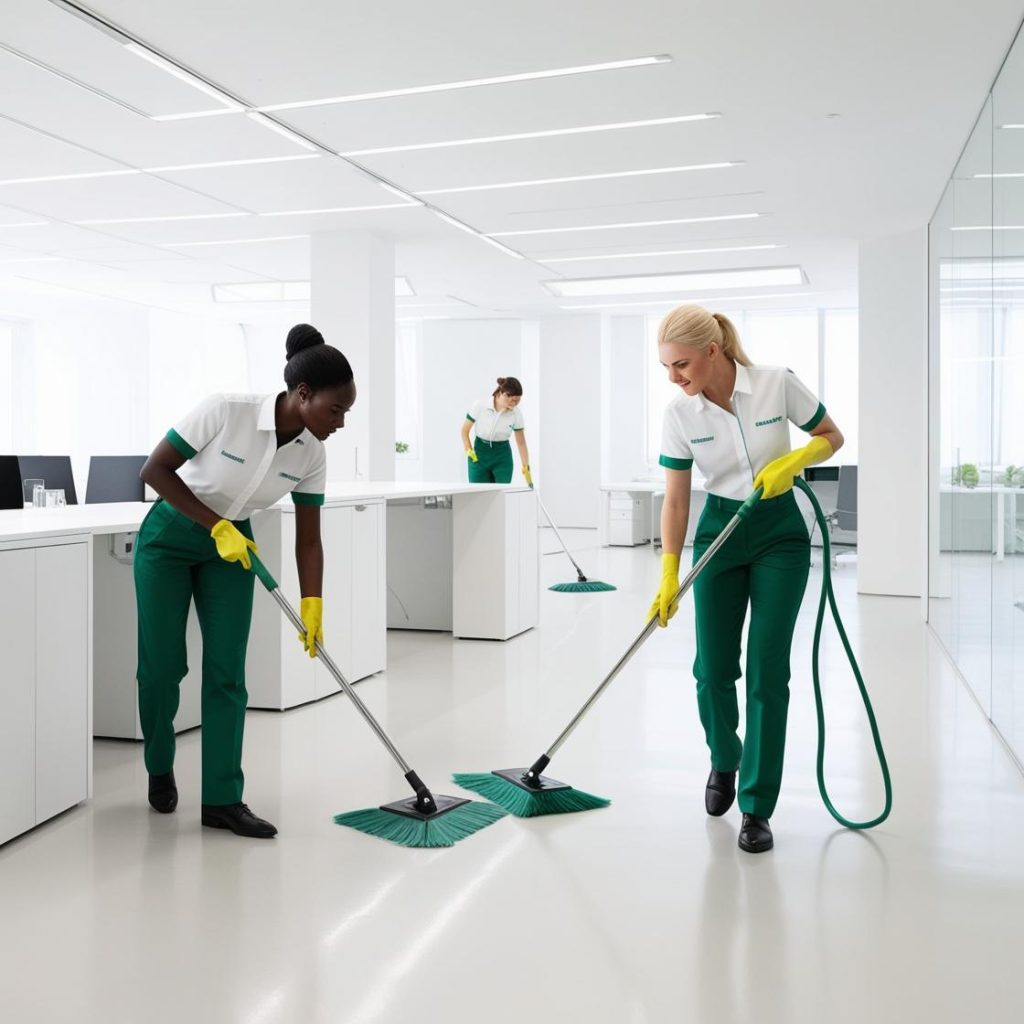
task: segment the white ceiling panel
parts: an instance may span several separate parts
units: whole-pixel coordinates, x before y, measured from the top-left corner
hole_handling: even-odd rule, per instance
[[[200,215],[236,212],[240,209],[150,175],[141,174],[104,178],[92,178],[0,186],[0,200],[42,216],[75,222],[92,219],[104,219]]]
[[[106,264],[126,282],[137,282],[179,284],[202,283],[208,284],[227,281],[246,282],[267,280],[267,275],[255,273],[215,260],[186,260],[157,261],[138,263],[129,262]]]
[[[529,0],[510,5],[467,3],[463,0],[435,0],[431,4],[401,3],[359,4],[322,0],[304,0],[289,7],[286,15],[277,0],[248,0],[244,5],[207,3],[202,0],[174,0],[174,18],[168,18],[166,5],[125,0],[100,0],[87,5],[204,72],[220,71],[220,80],[255,103],[272,103],[583,64],[663,52],[666,44],[660,14],[668,21],[680,6],[671,0],[645,1],[643,18],[634,7],[625,18],[621,4],[611,0],[561,0],[558,4]],[[601,26],[615,24],[615,32],[601,31]],[[695,22],[700,10],[687,12]]]
[[[188,247],[177,251],[196,255],[200,253],[211,259],[221,261],[257,274],[281,280],[308,280],[310,276],[309,237],[275,242],[236,244],[222,244],[199,247]]]
[[[36,0],[4,0],[2,43],[95,89],[100,90],[153,116],[206,109],[218,105],[208,96],[127,50],[124,45],[55,7]]]
[[[84,149],[44,135],[37,131],[5,119],[0,114],[0,179],[6,179],[118,170],[122,166],[113,161]]]
[[[732,139],[729,128],[722,119],[695,123],[666,125],[580,135],[467,146],[443,150],[424,150],[360,157],[358,162],[412,191],[543,178],[735,160],[753,161],[741,139]]]
[[[708,113],[718,109],[714,104],[721,94],[705,85],[702,89],[679,89],[671,77],[671,65],[656,66],[551,80],[523,82],[477,89],[281,111],[277,116],[341,152],[381,147],[429,144],[457,140]],[[686,123],[687,130],[698,135],[707,122]]]
[[[103,230],[109,236],[130,241],[158,245],[173,245],[177,243],[285,235],[307,234],[316,231],[374,230],[393,237],[409,235],[415,237],[424,233],[436,236],[450,229],[421,207],[400,206],[392,209],[358,213],[308,214],[281,216],[261,216],[257,215],[211,220],[170,221],[161,223],[136,223],[104,226]]]
[[[340,159],[325,156],[311,160],[179,171],[160,172],[161,177],[256,212],[383,204],[398,201],[377,184],[351,168]]]
[[[135,167],[285,155],[302,151],[297,145],[240,114],[194,120],[162,122],[143,117],[26,64],[0,50],[0,94],[4,95],[3,113],[12,118]]]
[[[96,237],[96,245],[83,247],[68,247],[57,250],[55,254],[86,262],[109,263],[161,261],[175,258],[175,253],[165,249],[129,243],[103,244],[101,239]],[[182,253],[176,258],[187,259],[190,258]]]

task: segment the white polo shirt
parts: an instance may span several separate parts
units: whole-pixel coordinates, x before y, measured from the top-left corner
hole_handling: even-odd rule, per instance
[[[269,508],[290,491],[294,504],[323,505],[326,479],[326,453],[323,443],[307,430],[278,449],[275,420],[276,395],[234,395],[216,394],[205,399],[167,433],[166,438],[187,460],[178,473],[196,496],[225,519],[235,521],[247,519],[254,511]]]
[[[825,406],[789,369],[762,365],[747,367],[737,364],[732,403],[735,416],[699,395],[680,394],[665,410],[660,464],[668,469],[687,470],[695,463],[705,479],[705,491],[724,498],[745,500],[752,491],[754,478],[770,462],[790,451],[789,421],[808,432],[814,429],[826,415]]]
[[[513,432],[524,429],[524,419],[518,406],[499,413],[494,408],[492,398],[475,401],[466,418],[475,424],[475,432],[477,437],[490,443],[494,443],[509,440]]]

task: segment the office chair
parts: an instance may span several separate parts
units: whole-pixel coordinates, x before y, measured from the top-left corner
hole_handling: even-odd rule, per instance
[[[64,489],[66,504],[71,505],[78,504],[70,456],[18,456],[21,479],[44,479],[46,489]]]
[[[145,500],[145,486],[139,475],[142,466],[148,457],[144,455],[133,456],[92,456],[90,462],[85,503],[140,502]]]
[[[844,465],[839,468],[836,508],[825,516],[829,525],[830,539],[836,530],[857,533],[857,521],[858,467],[854,465]],[[831,562],[833,570],[838,567],[836,547],[833,542]],[[839,545],[846,550],[856,550],[856,541]]]

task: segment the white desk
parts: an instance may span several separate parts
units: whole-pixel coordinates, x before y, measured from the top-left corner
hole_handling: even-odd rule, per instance
[[[1014,532],[1017,515],[1017,500],[1019,495],[1024,495],[1024,490],[1002,485],[979,485],[973,489],[957,485],[945,484],[940,486],[940,550],[952,550],[952,509],[943,517],[942,512],[947,502],[968,502],[973,505],[983,504],[985,499],[995,498],[995,526],[992,546],[997,560],[1003,561],[1007,547],[1006,534],[1006,524],[1008,517],[1012,525],[1009,549],[1012,554],[1016,548]],[[977,550],[970,540],[959,546],[960,550]]]
[[[0,639],[7,658],[0,700],[0,843],[91,795],[91,735],[141,739],[137,715],[135,598],[131,559],[113,555],[138,530],[151,504],[127,503],[0,511],[0,565],[4,586],[0,594]],[[322,520],[326,554],[324,589],[326,644],[352,682],[386,668],[386,588],[410,578],[428,578],[434,605],[451,608],[451,627],[457,637],[505,640],[537,625],[539,610],[539,556],[534,492],[521,487],[443,482],[417,484],[365,482],[329,485]],[[247,668],[251,706],[284,709],[336,692],[336,685],[304,651],[274,602],[257,594]],[[387,561],[386,518],[388,505],[420,501],[425,508],[443,494],[451,512],[451,573],[446,585],[430,576],[427,562],[432,550],[412,548],[392,564]],[[266,565],[295,605],[299,595],[294,559],[294,508],[287,500],[253,518],[254,532]],[[190,673],[183,682],[176,730],[199,724],[200,641],[193,611],[188,631]],[[408,628],[437,628],[413,622]]]

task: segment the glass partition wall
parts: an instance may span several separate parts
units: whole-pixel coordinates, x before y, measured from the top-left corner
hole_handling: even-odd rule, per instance
[[[1020,761],[1024,762],[1024,241],[1024,40],[1018,38],[983,108],[929,227],[930,427],[929,620],[979,702]]]

